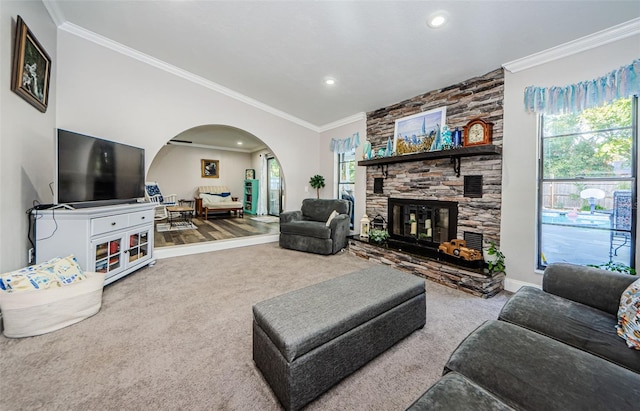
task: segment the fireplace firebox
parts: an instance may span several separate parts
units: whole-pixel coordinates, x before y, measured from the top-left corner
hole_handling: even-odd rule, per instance
[[[396,240],[408,243],[417,244],[429,248],[436,249],[440,243],[456,238],[457,230],[458,202],[448,201],[388,198],[388,225],[390,238]]]

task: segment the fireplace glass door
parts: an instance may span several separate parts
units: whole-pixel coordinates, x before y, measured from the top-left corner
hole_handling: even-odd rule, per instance
[[[457,221],[457,202],[446,202],[422,200],[396,199],[389,199],[389,216],[390,236],[395,239],[413,243],[417,242],[429,247],[436,247],[441,243],[455,238]]]

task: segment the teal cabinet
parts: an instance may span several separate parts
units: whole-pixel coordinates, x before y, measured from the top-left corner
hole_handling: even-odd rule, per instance
[[[244,213],[256,215],[257,211],[259,190],[259,180],[255,179],[244,179]]]

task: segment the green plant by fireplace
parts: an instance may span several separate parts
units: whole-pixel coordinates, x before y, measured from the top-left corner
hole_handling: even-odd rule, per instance
[[[489,273],[494,274],[492,273],[504,272],[506,275],[505,256],[497,247],[494,241],[490,241],[490,247],[485,252],[492,257],[487,259],[487,264]]]
[[[371,229],[369,233],[369,241],[380,244],[385,242],[389,237],[389,233],[385,230],[377,229]]]

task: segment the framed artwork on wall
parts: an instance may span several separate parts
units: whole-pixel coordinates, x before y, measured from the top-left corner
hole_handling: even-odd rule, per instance
[[[245,179],[255,179],[255,170],[253,169],[246,169],[245,172]]]
[[[12,73],[11,90],[20,96],[43,113],[47,111],[49,92],[49,86],[51,67],[51,59],[20,16],[18,16],[16,26],[15,44],[13,52],[13,64]]]
[[[201,159],[201,176],[204,178],[219,178],[220,169],[219,166],[219,160]]]
[[[393,152],[397,155],[414,153],[433,150],[433,144],[446,119],[446,106],[398,119],[395,123],[393,147]]]

